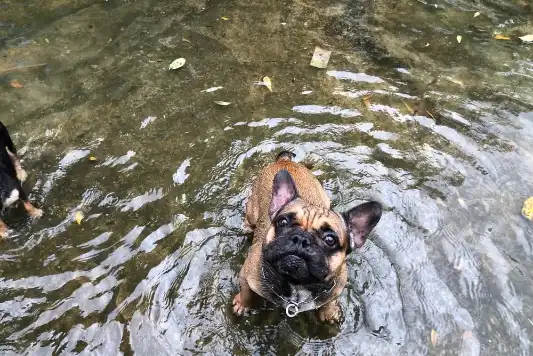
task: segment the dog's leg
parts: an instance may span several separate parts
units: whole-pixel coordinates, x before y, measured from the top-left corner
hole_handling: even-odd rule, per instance
[[[245,234],[249,234],[253,233],[254,229],[254,228],[249,222],[246,216],[245,217],[242,226],[243,233]]]
[[[43,216],[43,212],[41,209],[34,207],[30,201],[24,201],[23,204],[25,209],[28,213],[33,219],[37,219]]]
[[[8,149],[8,153],[11,160],[14,166],[16,173],[17,178],[20,182],[24,182],[27,178],[27,174],[25,170],[22,167],[20,161],[16,155],[9,150]]]
[[[20,196],[20,199],[23,203],[23,205],[28,214],[34,219],[36,219],[42,217],[43,213],[44,212],[40,209],[36,208],[29,200],[26,194],[23,189],[19,184],[18,188]]]
[[[233,302],[233,312],[237,315],[242,315],[248,311],[251,307],[253,299],[254,293],[244,278],[240,277],[239,280],[240,292],[234,297]]]
[[[8,228],[6,224],[1,220],[0,221],[0,239],[7,237],[8,233]]]
[[[337,322],[340,320],[341,316],[341,312],[340,308],[336,299],[333,299],[318,309],[318,316],[321,321],[326,321],[332,324]]]
[[[252,195],[251,194],[246,203],[245,211],[245,215],[243,223],[243,230],[245,234],[252,233],[254,230],[258,220],[258,215],[257,203]]]
[[[6,127],[0,122],[0,140],[5,144],[8,153],[13,164],[15,168],[17,177],[21,182],[25,181],[27,177],[27,173],[23,170],[17,155],[17,151],[15,146],[12,140]]]

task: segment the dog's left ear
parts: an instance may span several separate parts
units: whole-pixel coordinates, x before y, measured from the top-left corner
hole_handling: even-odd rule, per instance
[[[368,235],[380,220],[382,213],[382,204],[372,201],[357,206],[344,213],[343,216],[347,226],[349,237],[349,244],[348,253],[352,252],[354,249],[362,247],[366,240]]]
[[[287,204],[293,200],[297,197],[297,192],[295,183],[290,174],[287,170],[280,170],[275,176],[273,181],[272,194],[271,201],[269,209],[269,215],[272,220],[280,210]]]

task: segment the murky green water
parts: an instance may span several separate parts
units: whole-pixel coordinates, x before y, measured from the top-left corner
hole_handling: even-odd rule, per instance
[[[6,0],[0,6],[0,120],[8,126],[30,175],[26,185],[34,202],[45,210],[45,217],[33,224],[19,207],[3,213],[12,232],[0,245],[0,350],[2,354],[33,354],[249,355],[531,355],[533,325],[533,224],[520,216],[521,203],[533,193],[533,47],[516,38],[533,32],[533,9],[526,0],[390,1],[383,0],[295,1],[122,0],[30,1]],[[350,284],[341,298],[345,321],[333,327],[319,323],[311,313],[288,320],[280,310],[266,303],[247,318],[235,318],[229,304],[236,290],[236,277],[247,251],[247,238],[241,230],[244,200],[253,176],[282,149],[293,149],[298,159],[310,162],[338,209],[372,198],[382,201],[387,209],[370,243],[350,257]],[[311,69],[309,62],[316,44],[334,51],[327,70]],[[168,71],[168,63],[183,56],[188,63],[178,71]],[[272,78],[273,92],[253,83],[265,76]],[[494,31],[510,36],[511,40],[494,40]],[[80,225],[74,221],[78,210],[86,216]],[[232,102],[230,106],[217,106],[216,100]],[[431,344],[431,329],[436,331],[436,345]],[[13,79],[25,87],[12,88]]]

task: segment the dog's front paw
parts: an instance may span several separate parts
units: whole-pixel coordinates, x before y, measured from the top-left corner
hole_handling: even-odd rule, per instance
[[[332,324],[340,322],[342,315],[341,309],[338,304],[336,300],[333,300],[318,309],[318,316],[320,320]]]
[[[4,224],[2,225],[0,225],[0,240],[7,238],[8,234],[8,229],[6,225]]]
[[[24,169],[20,168],[18,168],[16,173],[17,175],[17,179],[21,182],[25,182],[27,178],[27,173]]]
[[[236,315],[240,316],[246,313],[249,309],[250,308],[244,304],[241,293],[239,293],[234,297],[233,302],[233,313]]]
[[[246,218],[245,218],[241,226],[242,230],[244,234],[248,234],[253,233],[254,229],[252,225],[250,224]]]
[[[43,210],[37,208],[33,208],[29,213],[30,217],[34,219],[37,219],[42,217],[44,213],[43,214]]]

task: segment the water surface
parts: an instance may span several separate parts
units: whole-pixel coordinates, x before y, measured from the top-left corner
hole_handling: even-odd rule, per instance
[[[192,355],[531,355],[533,324],[533,224],[520,216],[521,203],[533,193],[533,47],[516,38],[533,32],[531,4],[522,0],[443,1],[340,0],[336,1],[79,0],[38,2],[9,0],[0,5],[0,120],[8,126],[29,174],[26,185],[34,202],[46,212],[44,218],[32,223],[19,207],[3,213],[11,235],[0,243],[0,352],[7,355],[89,354]],[[294,151],[297,160],[310,163],[339,211],[367,199],[377,199],[385,205],[384,215],[367,245],[349,257],[349,285],[340,298],[345,317],[339,326],[324,326],[310,312],[289,320],[280,309],[265,302],[247,318],[235,318],[229,309],[249,243],[242,230],[243,205],[254,175],[284,148]],[[333,50],[327,70],[308,66],[316,45]],[[169,72],[168,65],[179,56],[187,59],[185,67]],[[256,83],[266,76],[272,78],[273,92]],[[81,224],[75,223],[76,212],[85,214]],[[497,31],[512,39],[494,40]],[[13,88],[16,79],[24,88]],[[215,101],[232,102],[220,107]]]

